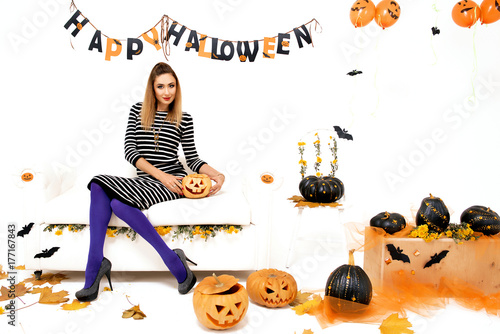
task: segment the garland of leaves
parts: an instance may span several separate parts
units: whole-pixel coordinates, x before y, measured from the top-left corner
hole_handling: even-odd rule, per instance
[[[154,228],[160,236],[164,236],[172,234],[172,241],[177,240],[188,240],[192,241],[196,236],[207,241],[209,238],[214,237],[220,232],[224,232],[230,234],[234,233],[237,234],[244,228],[240,225],[229,225],[182,225],[175,228],[171,226],[159,226]],[[52,232],[55,230],[55,235],[62,235],[64,230],[67,230],[74,233],[83,231],[88,225],[80,224],[51,224],[44,228],[43,232]],[[106,234],[109,237],[115,237],[119,235],[125,235],[133,241],[137,236],[137,232],[129,227],[122,227],[108,226]]]

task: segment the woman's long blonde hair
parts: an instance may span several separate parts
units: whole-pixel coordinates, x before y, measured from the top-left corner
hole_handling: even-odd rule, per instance
[[[177,76],[171,67],[167,63],[160,62],[154,66],[150,73],[144,98],[141,111],[141,122],[143,129],[150,131],[154,122],[155,114],[157,110],[157,100],[155,96],[154,86],[154,82],[157,77],[164,74],[172,74],[176,81],[176,94],[174,100],[169,106],[167,117],[167,121],[173,124],[178,128],[182,119],[182,96],[180,83]]]

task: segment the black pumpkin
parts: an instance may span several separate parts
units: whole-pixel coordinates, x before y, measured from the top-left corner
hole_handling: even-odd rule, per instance
[[[426,224],[428,225],[429,229],[438,232],[442,232],[448,227],[450,219],[450,215],[448,210],[445,204],[439,197],[434,197],[431,193],[429,198],[428,196],[422,200],[421,205],[416,215],[416,225],[418,226]]]
[[[484,206],[472,206],[467,209],[461,214],[460,222],[469,224],[471,229],[477,232],[481,232],[485,235],[492,235],[496,234],[500,232],[500,218],[498,214],[494,211]]]
[[[384,231],[390,234],[396,233],[396,232],[400,231],[406,227],[406,220],[401,214],[397,213],[391,213],[387,212],[382,212],[371,218],[370,222],[370,226],[378,227],[384,229]]]
[[[362,268],[354,264],[354,258],[353,254],[354,250],[350,250],[349,255],[349,260],[348,264],[340,266],[331,273],[327,281],[325,292],[325,296],[332,297],[352,302],[368,305],[372,298],[372,285],[368,276]],[[335,308],[336,311],[348,311],[350,304],[330,303],[331,306]]]
[[[306,177],[302,179],[299,185],[299,190],[304,199],[311,202],[327,203],[331,203],[337,201],[343,197],[344,191],[344,186],[342,182],[337,178],[333,177],[317,177],[312,175]]]

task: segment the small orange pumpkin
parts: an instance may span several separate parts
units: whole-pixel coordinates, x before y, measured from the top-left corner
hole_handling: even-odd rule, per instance
[[[288,305],[295,300],[297,293],[297,285],[293,276],[283,271],[275,269],[263,269],[253,273],[248,277],[246,285],[249,296],[250,299],[257,304],[272,308],[281,307]]]
[[[193,299],[193,305],[196,316],[201,323],[208,328],[220,330],[231,328],[240,322],[244,317],[247,311],[249,303],[247,290],[242,285],[238,283],[238,279],[230,275],[224,275],[218,276],[214,275],[206,277],[198,284],[194,290]]]
[[[190,174],[186,176],[182,179],[183,192],[184,196],[188,198],[200,198],[205,197],[208,195],[212,185],[210,178],[205,174]]]

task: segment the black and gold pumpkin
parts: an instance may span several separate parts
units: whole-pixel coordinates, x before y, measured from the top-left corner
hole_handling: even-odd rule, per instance
[[[317,177],[312,175],[306,177],[300,182],[299,186],[299,190],[304,199],[311,202],[326,203],[330,203],[335,202],[341,199],[344,193],[344,186],[342,182],[338,178],[332,177]]]
[[[387,212],[382,212],[371,218],[370,222],[370,226],[382,228],[386,233],[393,234],[400,231],[406,227],[406,220],[401,214],[397,213],[391,213]]]
[[[471,229],[476,232],[480,232],[486,235],[492,235],[496,234],[500,232],[500,219],[499,215],[488,207],[476,205],[470,207],[464,211],[461,215],[460,220],[463,223],[469,224]]]
[[[439,197],[434,197],[431,193],[430,196],[423,199],[420,207],[416,215],[416,226],[424,225],[424,224],[428,225],[429,229],[438,232],[442,232],[449,226],[450,216],[449,212],[445,204]]]
[[[325,297],[331,297],[329,304],[336,312],[348,311],[352,310],[352,302],[365,305],[369,305],[373,293],[371,281],[365,271],[361,267],[354,265],[354,250],[350,250],[348,264],[340,266],[331,273],[327,281],[325,292]],[[344,300],[350,303],[342,303],[342,300]]]

